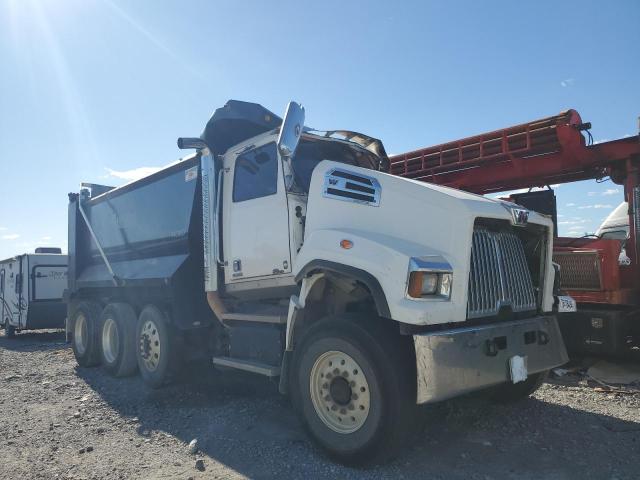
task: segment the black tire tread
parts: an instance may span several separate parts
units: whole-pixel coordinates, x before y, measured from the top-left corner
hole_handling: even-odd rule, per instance
[[[333,458],[343,463],[351,465],[359,465],[384,462],[393,457],[415,429],[417,409],[415,402],[415,362],[411,360],[412,349],[393,327],[393,323],[384,324],[385,320],[372,319],[350,314],[344,314],[319,321],[306,332],[302,342],[295,348],[290,377],[290,390],[293,403],[296,410],[307,430],[312,434],[304,417],[301,394],[297,387],[298,369],[301,359],[308,346],[319,339],[328,336],[344,337],[364,353],[381,373],[383,394],[391,397],[387,406],[386,414],[394,418],[384,418],[378,433],[365,447],[355,452],[343,453],[330,450],[318,439],[313,437],[315,442]]]
[[[77,363],[82,367],[94,367],[100,365],[101,361],[101,355],[99,337],[100,328],[99,327],[99,321],[102,310],[101,306],[97,303],[90,301],[80,301],[73,309],[71,315],[71,333],[75,328],[75,316],[81,309],[85,313],[88,325],[91,324],[91,328],[89,328],[89,344],[84,355],[79,355],[76,349],[75,340],[72,333],[72,347]]]
[[[135,373],[138,366],[136,356],[136,332],[137,316],[132,306],[127,303],[121,302],[107,304],[101,315],[100,329],[101,333],[102,331],[106,314],[112,311],[119,329],[119,333],[121,337],[121,346],[122,352],[119,356],[114,365],[107,365],[106,360],[102,354],[102,364],[104,369],[111,375],[115,377],[122,377],[129,376]]]
[[[145,385],[153,389],[157,389],[173,382],[176,374],[179,370],[181,364],[180,359],[180,354],[181,344],[180,339],[174,329],[170,324],[167,316],[162,309],[155,305],[149,304],[143,308],[137,320],[135,332],[135,355],[138,368]],[[162,363],[155,372],[148,372],[143,365],[143,361],[140,355],[139,337],[142,326],[142,320],[144,313],[149,314],[150,311],[155,317],[155,322],[164,333],[166,340],[161,350],[165,356]]]

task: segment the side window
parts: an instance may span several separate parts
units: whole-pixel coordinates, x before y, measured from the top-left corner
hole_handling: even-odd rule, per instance
[[[234,175],[233,190],[233,202],[239,202],[275,194],[277,190],[278,167],[277,156],[277,148],[275,143],[271,143],[242,154],[236,159]]]

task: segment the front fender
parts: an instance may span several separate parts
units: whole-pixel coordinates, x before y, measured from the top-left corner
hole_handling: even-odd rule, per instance
[[[342,273],[352,269],[361,276],[353,276],[369,287],[381,315],[400,322],[418,325],[445,323],[466,320],[466,297],[459,301],[453,295],[457,292],[460,297],[465,297],[462,293],[465,285],[464,278],[469,274],[464,267],[442,253],[404,239],[350,229],[322,229],[309,232],[294,264],[293,272],[298,280],[315,270],[322,270],[322,265],[343,266]],[[410,257],[420,257],[429,255],[438,255],[445,258],[452,266],[454,270],[452,296],[449,300],[437,298],[425,300],[413,300],[406,298],[405,294],[407,286]],[[352,248],[346,249],[341,247],[340,242],[345,239],[350,240],[353,244]],[[381,307],[385,302],[387,315]]]

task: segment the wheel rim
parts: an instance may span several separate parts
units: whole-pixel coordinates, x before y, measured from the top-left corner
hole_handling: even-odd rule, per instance
[[[102,333],[102,347],[105,360],[109,363],[114,363],[118,357],[119,351],[119,335],[117,323],[111,317],[105,320]]]
[[[84,314],[80,313],[76,318],[74,329],[74,340],[78,354],[83,355],[86,351],[88,343],[88,333],[87,322],[86,318]]]
[[[370,408],[370,393],[368,381],[360,365],[348,354],[338,351],[328,351],[317,358],[311,370],[310,379],[310,394],[313,405],[319,418],[327,427],[336,432],[346,434],[355,432],[363,426],[368,416]]]
[[[140,354],[145,368],[149,371],[155,371],[157,368],[160,360],[161,350],[160,338],[157,326],[152,320],[146,320],[142,327],[139,344]]]

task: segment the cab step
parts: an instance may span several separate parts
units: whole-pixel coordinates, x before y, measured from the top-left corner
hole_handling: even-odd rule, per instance
[[[224,356],[217,357],[213,357],[213,363],[215,366],[240,370],[265,376],[272,378],[280,375],[280,366],[275,366],[250,360],[246,360],[242,359]]]

